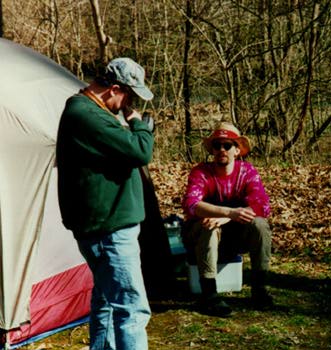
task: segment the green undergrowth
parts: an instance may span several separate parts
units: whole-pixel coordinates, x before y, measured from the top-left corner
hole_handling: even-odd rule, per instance
[[[268,288],[274,297],[276,306],[271,310],[265,311],[258,311],[253,309],[250,304],[250,297],[248,261],[245,256],[244,265],[244,284],[241,292],[225,293],[224,297],[234,310],[231,318],[224,318],[200,314],[195,307],[195,297],[190,295],[186,278],[183,274],[178,274],[176,294],[170,298],[159,300],[151,300],[153,315],[148,327],[149,341],[149,350],[228,350],[232,349],[241,350],[277,349],[282,350],[324,350],[331,349],[331,270],[329,264],[294,258],[276,256],[272,257],[272,266]],[[84,325],[57,334],[24,348],[29,350],[44,349],[70,349],[75,350],[88,349],[88,326]]]

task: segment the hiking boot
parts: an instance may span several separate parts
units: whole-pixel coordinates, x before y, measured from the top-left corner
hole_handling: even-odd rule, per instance
[[[269,294],[265,287],[267,281],[267,277],[268,271],[264,270],[252,270],[251,281],[251,297],[253,306],[258,310],[265,310],[272,307],[274,305],[272,296]]]
[[[264,287],[261,287],[257,288],[252,288],[251,295],[252,304],[255,309],[260,311],[267,310],[273,307],[274,305],[272,296],[270,295]]]
[[[199,310],[201,313],[213,316],[224,317],[228,317],[232,313],[232,309],[230,307],[221,297],[216,294],[213,295],[208,297],[204,297],[202,296],[198,303]]]
[[[216,279],[212,278],[200,278],[200,282],[202,294],[198,303],[198,307],[200,311],[205,314],[222,317],[226,317],[230,315],[232,311],[229,305],[225,303],[225,301],[218,295],[217,290]]]

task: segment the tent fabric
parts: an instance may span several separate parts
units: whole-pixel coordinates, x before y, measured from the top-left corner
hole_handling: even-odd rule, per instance
[[[20,327],[31,320],[30,310],[40,303],[36,297],[46,298],[47,294],[38,294],[38,285],[49,290],[55,285],[46,283],[58,281],[58,304],[64,303],[61,307],[65,306],[66,294],[61,292],[72,285],[84,300],[84,313],[88,312],[87,289],[91,288],[91,277],[87,269],[79,274],[80,278],[68,280],[56,277],[75,267],[79,268],[84,263],[71,233],[64,228],[61,221],[57,202],[55,156],[55,149],[57,129],[60,116],[67,98],[85,85],[61,66],[32,50],[4,39],[0,39],[0,75],[1,79],[0,92],[0,263],[0,329],[24,332],[26,326]],[[83,315],[74,315],[70,315],[77,318]],[[48,321],[44,318],[45,327]]]
[[[33,285],[31,296],[31,322],[25,324],[9,333],[10,339],[10,344],[14,344],[28,338],[34,337],[51,329],[56,329],[61,325],[65,325],[88,314],[91,295],[92,283],[90,272],[86,264],[82,264],[74,267],[43,281]],[[83,290],[80,286],[84,286]]]
[[[23,341],[18,343],[13,344],[9,346],[9,349],[15,349],[20,348],[24,346],[41,340],[45,338],[65,330],[68,329],[73,328],[78,326],[89,322],[89,316],[87,316],[80,319],[71,322],[62,326],[55,328],[52,329],[43,333],[37,334],[36,336],[30,337]],[[4,349],[2,348],[0,344],[0,349]]]
[[[58,205],[57,192],[57,168],[53,168],[51,174],[45,206],[42,228],[42,233],[39,240],[39,247],[32,279],[33,285],[48,278],[51,276],[55,276],[68,269],[74,266],[78,266],[84,261],[77,247],[74,239],[72,233],[65,229],[61,222],[61,218]],[[46,249],[42,247],[49,247],[52,249]]]

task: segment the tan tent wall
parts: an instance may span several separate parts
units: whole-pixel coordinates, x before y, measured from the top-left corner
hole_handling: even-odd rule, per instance
[[[6,40],[0,39],[0,151],[0,328],[9,329],[16,327],[29,320],[29,300],[32,284],[36,278],[36,267],[41,227],[43,219],[45,202],[50,178],[55,161],[55,146],[58,122],[67,97],[78,91],[83,84],[67,71],[53,62],[31,50]],[[61,221],[55,221],[59,230],[64,230]]]

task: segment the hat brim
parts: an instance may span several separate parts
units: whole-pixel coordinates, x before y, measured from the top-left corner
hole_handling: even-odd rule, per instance
[[[245,136],[241,136],[237,138],[212,137],[204,138],[203,142],[205,147],[208,152],[208,153],[213,154],[212,141],[215,139],[226,139],[234,141],[237,144],[240,151],[240,156],[244,156],[248,154],[249,153],[251,148],[249,139]]]
[[[132,87],[131,85],[131,88],[137,96],[138,96],[144,100],[149,101],[153,99],[154,95],[149,88],[145,87],[147,86],[141,87]]]

